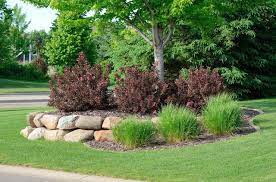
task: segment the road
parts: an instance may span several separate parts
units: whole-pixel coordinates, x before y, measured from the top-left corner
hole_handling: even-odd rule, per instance
[[[64,182],[62,181],[71,182],[136,182],[138,181],[126,180],[118,179],[114,178],[97,176],[82,175],[74,173],[71,173],[56,171],[40,169],[28,168],[24,167],[0,165],[0,181],[3,182]]]
[[[24,107],[30,107],[43,106],[47,106],[47,104],[49,97],[49,93],[41,92],[37,92],[39,93],[26,93],[8,94],[0,94],[0,108],[7,108]]]

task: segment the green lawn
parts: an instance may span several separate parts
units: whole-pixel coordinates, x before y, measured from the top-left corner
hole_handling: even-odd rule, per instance
[[[23,81],[6,79],[0,78],[0,94],[17,93],[34,92],[42,92],[49,91],[49,88],[48,83],[42,82],[37,82]]]
[[[46,141],[28,141],[19,135],[20,129],[26,126],[26,114],[36,109],[20,109],[0,110],[0,163],[4,164],[32,166],[34,167],[78,172],[80,173],[91,174],[152,181],[276,181],[276,98],[242,102],[243,106],[263,109],[267,113],[255,118],[255,123],[261,127],[261,131],[246,136],[236,137],[230,140],[209,144],[173,149],[166,149],[157,151],[129,152],[115,152],[99,151],[88,148],[79,143],[52,142]]]

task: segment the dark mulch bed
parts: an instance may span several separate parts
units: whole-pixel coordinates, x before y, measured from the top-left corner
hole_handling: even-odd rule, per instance
[[[68,112],[64,112],[60,111],[50,112],[50,114],[58,114],[64,116],[71,115],[75,114],[74,115],[94,116],[100,116],[104,118],[110,116],[119,117],[136,116],[139,118],[142,118],[153,117],[157,115],[147,115],[135,114],[131,114],[119,111],[115,109],[111,109],[109,110],[90,110],[86,111]]]
[[[262,112],[258,110],[244,108],[242,113],[243,113],[242,117],[244,121],[244,122],[241,128],[237,129],[232,135],[224,136],[216,136],[209,134],[206,132],[201,135],[197,138],[196,139],[175,144],[168,144],[161,140],[162,139],[158,140],[150,145],[141,147],[140,148],[130,149],[125,148],[123,145],[112,142],[96,142],[95,140],[86,142],[85,145],[86,145],[92,148],[100,150],[113,151],[134,151],[149,150],[153,150],[170,148],[174,148],[188,146],[192,146],[201,144],[212,143],[219,141],[223,141],[238,136],[240,136],[255,132],[257,130],[255,126],[251,123],[251,119],[260,114],[262,114]]]

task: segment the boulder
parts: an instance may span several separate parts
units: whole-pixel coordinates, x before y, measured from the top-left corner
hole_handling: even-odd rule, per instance
[[[35,129],[30,126],[27,126],[27,127],[21,130],[20,134],[26,138],[29,138],[27,137],[31,134],[30,133]]]
[[[67,130],[76,129],[75,122],[78,118],[80,116],[74,115],[70,115],[68,116],[64,116],[59,119],[57,127],[58,129]]]
[[[75,130],[69,133],[64,136],[64,140],[68,142],[81,142],[89,140],[92,140],[93,139],[94,131],[92,130],[86,130],[78,129],[76,130]]]
[[[112,130],[102,130],[98,131],[95,131],[94,133],[94,137],[96,141],[101,142],[109,141],[110,142],[114,141],[113,134],[112,135]]]
[[[76,122],[76,124],[75,124],[77,128],[91,130],[100,130],[102,126],[103,118],[98,116],[79,116],[79,117]]]
[[[109,129],[109,130],[111,129],[116,125],[122,121],[122,118],[118,117],[106,117],[104,121],[103,122],[102,128],[105,129]]]
[[[54,130],[56,129],[60,116],[58,115],[54,115],[46,114],[42,116],[40,120],[41,122],[47,129]]]
[[[31,140],[35,140],[40,139],[44,137],[44,134],[46,129],[44,128],[36,128],[29,134],[28,139]]]
[[[154,117],[151,119],[152,123],[157,124],[158,124],[158,123],[160,119],[159,117]]]
[[[61,130],[45,130],[44,137],[45,141],[46,140],[54,141],[63,140],[64,136],[69,133],[69,131]]]
[[[34,119],[37,114],[37,112],[31,112],[33,113],[29,113],[27,117],[27,124],[33,128],[36,128],[36,126],[34,122]]]
[[[42,124],[40,119],[43,117],[44,113],[37,113],[34,118],[33,121],[36,127],[41,128],[39,127],[43,127],[43,124]]]

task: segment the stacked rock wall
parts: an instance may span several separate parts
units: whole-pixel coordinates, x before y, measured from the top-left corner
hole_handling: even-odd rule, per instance
[[[19,133],[30,140],[44,139],[46,140],[55,141],[62,140],[70,142],[82,142],[95,139],[97,141],[113,141],[112,128],[117,124],[121,122],[123,118],[111,116],[109,117],[94,116],[76,115],[70,115],[64,116],[56,114],[46,113],[30,113],[27,118],[28,126]]]

